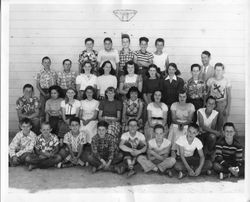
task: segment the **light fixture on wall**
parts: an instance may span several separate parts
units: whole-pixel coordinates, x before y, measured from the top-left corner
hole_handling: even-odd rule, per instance
[[[115,16],[119,18],[120,21],[124,22],[128,22],[135,16],[137,12],[136,10],[126,9],[116,9],[118,10],[114,10],[113,12]]]

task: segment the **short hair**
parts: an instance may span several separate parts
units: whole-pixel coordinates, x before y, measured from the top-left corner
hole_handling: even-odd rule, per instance
[[[62,97],[62,88],[61,87],[57,85],[52,85],[54,86],[49,87],[49,93],[50,95],[52,90],[56,90],[58,93],[58,98],[61,97]]]
[[[191,71],[192,71],[194,67],[198,67],[199,69],[200,70],[201,70],[201,66],[198,64],[192,64],[191,67]]]
[[[128,126],[132,121],[133,123],[133,121],[137,123],[138,126],[138,121],[134,118],[130,119],[128,122]]]
[[[127,75],[128,73],[127,69],[128,65],[134,65],[134,73],[137,74],[138,74],[139,69],[137,64],[135,63],[131,60],[127,62],[126,62],[124,67],[123,68],[124,74]]]
[[[141,94],[138,88],[134,86],[133,86],[131,87],[130,87],[127,94],[126,95],[127,98],[130,99],[130,93],[135,92],[137,93],[138,97],[138,99],[141,95]]]
[[[34,87],[30,84],[26,84],[23,86],[23,90],[24,92],[25,88],[31,88],[32,90],[33,91],[34,91]]]
[[[127,38],[129,41],[130,43],[130,38],[128,34],[122,34],[121,39]]]
[[[109,60],[104,62],[103,63],[101,67],[100,69],[99,67],[99,74],[102,75],[104,74],[104,68],[106,64],[110,64],[111,66],[110,74],[112,75],[116,75],[116,73],[111,62]]]
[[[112,91],[114,91],[115,94],[114,99],[117,99],[117,92],[115,88],[111,86],[109,87],[105,90],[105,98],[108,99],[107,94],[106,96],[107,92]]]
[[[224,65],[221,63],[216,63],[214,67],[215,70],[217,68],[215,67],[221,66],[223,70],[225,69]]]
[[[223,131],[225,131],[225,128],[228,127],[233,127],[234,129],[235,130],[236,130],[234,124],[231,122],[226,122],[223,126]]]
[[[168,70],[170,66],[174,68],[175,68],[176,72],[175,73],[176,76],[179,76],[181,73],[179,69],[178,69],[176,64],[174,63],[170,63],[167,68],[166,71],[168,75]]]
[[[110,37],[106,37],[106,39],[105,37],[103,42],[105,43],[106,41],[110,41],[112,44],[112,39]]]
[[[210,52],[205,50],[205,51],[202,52],[202,54],[207,55],[209,58],[211,55],[211,53]]]
[[[42,58],[42,61],[43,63],[45,59],[46,61],[46,59],[50,61],[51,63],[51,59],[47,56],[46,56]]]
[[[150,40],[146,37],[140,37],[139,39],[139,43],[142,43],[140,42],[145,41],[147,44],[149,41]]]
[[[20,120],[20,125],[24,124],[28,124],[32,125],[31,119],[27,118],[24,118]]]
[[[43,125],[49,125],[51,129],[51,126],[49,122],[47,121],[45,121],[41,123],[41,129]]]
[[[63,63],[62,63],[64,66],[65,62],[69,61],[71,65],[72,63],[73,62],[69,59],[67,59],[63,60]]]
[[[71,118],[69,123],[71,124],[72,122],[76,122],[80,124],[80,118],[78,117],[73,117]]]
[[[161,124],[156,124],[153,129],[154,129],[155,132],[157,128],[158,129],[163,129],[161,130],[165,131],[165,129],[163,125]]]
[[[90,60],[85,61],[82,65],[81,69],[81,73],[85,73],[85,71],[83,67],[87,64],[90,64],[91,68],[91,71],[89,72],[93,73],[93,69],[92,64]]]
[[[107,130],[109,125],[106,121],[99,121],[97,124],[97,128],[101,127],[105,127]]]
[[[199,130],[199,126],[195,123],[190,123],[189,125],[188,123],[188,128],[192,127],[193,128],[197,130],[198,132]]]
[[[206,98],[206,104],[210,98],[211,99],[215,101],[216,101],[216,98],[210,95],[210,96]]]
[[[87,86],[84,91],[83,98],[84,99],[88,98],[87,97],[86,94],[87,90],[91,90],[93,93],[93,99],[97,98],[96,97],[96,89],[92,86]]]
[[[146,73],[146,75],[149,79],[150,75],[149,72],[150,68],[155,68],[156,72],[156,78],[160,78],[159,77],[158,75],[160,75],[160,68],[159,68],[154,64],[150,64]],[[157,75],[157,73],[158,73],[158,74]]]
[[[163,38],[157,38],[155,42],[155,44],[156,46],[158,42],[162,42],[164,46],[164,42],[165,43]]]
[[[89,41],[91,41],[94,45],[94,40],[91,38],[86,38],[85,40],[85,44]]]
[[[151,99],[153,103],[155,101],[154,96],[156,92],[161,92],[161,98],[160,102],[162,102],[163,96],[162,91],[157,89],[158,90],[155,90],[151,95]]]

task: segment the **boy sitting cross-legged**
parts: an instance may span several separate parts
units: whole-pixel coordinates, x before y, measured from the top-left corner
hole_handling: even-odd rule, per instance
[[[149,139],[148,146],[148,151],[147,151],[149,162],[152,165],[151,170],[155,171],[159,171],[160,173],[164,173],[167,169],[167,174],[171,177],[172,177],[172,173],[169,169],[173,167],[176,162],[175,158],[171,157],[169,157],[171,147],[171,143],[168,139],[164,138],[165,135],[164,130],[164,126],[163,126],[159,124],[154,126],[154,128],[155,138],[150,140]]]
[[[145,154],[147,147],[145,136],[141,133],[137,131],[138,127],[138,124],[136,119],[131,119],[128,121],[128,125],[129,131],[127,132],[122,134],[121,139],[119,146],[122,151],[123,151],[124,155],[124,159],[126,162],[126,166],[129,171],[128,173],[128,177],[129,177],[135,174],[137,172],[134,170],[134,166],[137,160],[144,170],[147,169],[147,157],[141,154]]]
[[[64,145],[60,152],[59,152],[63,159],[63,161],[58,164],[58,168],[63,167],[69,167],[79,165],[83,166],[86,164],[83,162],[87,162],[88,154],[88,149],[89,149],[87,145],[86,134],[84,131],[80,131],[80,119],[77,117],[72,117],[69,122],[70,130],[69,132],[65,134],[63,141]]]
[[[210,169],[212,168],[212,162],[208,160],[205,160],[204,154],[202,149],[203,147],[202,142],[197,138],[196,137],[198,134],[199,127],[196,123],[192,123],[188,125],[187,135],[182,136],[175,142],[178,146],[178,151],[177,153],[178,155],[176,159],[175,170],[179,172],[179,176],[178,177],[179,179],[183,178],[185,174],[182,172],[187,171],[189,176],[198,176],[203,172],[207,172],[207,175],[211,173]],[[196,149],[197,149],[199,156],[200,157],[196,157],[194,154]]]
[[[59,150],[59,141],[56,135],[55,135],[51,133],[52,129],[49,123],[48,122],[44,122],[41,126],[41,133],[36,139],[35,149],[35,153],[28,155],[27,159],[26,160],[29,165],[29,171],[30,171],[35,168],[45,168],[52,167],[61,161],[61,156],[58,154]]]
[[[31,121],[29,118],[25,118],[20,121],[20,125],[21,131],[18,132],[11,142],[9,146],[9,165],[12,166],[17,166],[26,162],[27,158],[28,155],[33,152],[33,149],[36,142],[36,135],[35,133],[31,131],[32,126]]]
[[[243,148],[239,142],[235,139],[235,133],[236,135],[234,123],[228,122],[224,124],[223,129],[224,137],[217,142],[216,145],[216,154],[215,161],[213,167],[216,172],[219,173],[219,178],[222,179],[226,177],[227,176],[234,175],[232,176],[239,177],[244,176],[244,167],[243,152]]]
[[[116,141],[116,139],[111,135],[107,133],[108,129],[108,123],[104,121],[100,121],[97,126],[97,133],[92,139],[91,146],[92,150],[92,154],[90,155],[88,160],[89,160],[90,165],[92,165],[92,173],[94,173],[98,170],[102,170],[116,172],[121,175],[124,171],[124,167],[122,166],[118,166],[118,163],[122,162],[123,158],[121,157],[123,157],[122,153],[118,153],[118,147]]]

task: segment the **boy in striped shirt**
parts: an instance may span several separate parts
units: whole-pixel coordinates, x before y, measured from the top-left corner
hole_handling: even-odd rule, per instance
[[[146,73],[148,69],[149,65],[153,63],[153,54],[147,51],[149,39],[145,37],[141,37],[139,40],[140,46],[140,50],[138,50],[134,52],[134,62],[138,65],[139,69],[139,74],[140,74],[145,78]]]
[[[244,174],[244,169],[243,152],[243,148],[241,145],[234,137],[236,133],[234,124],[230,122],[228,122],[224,124],[223,129],[224,136],[216,145],[216,155],[214,165],[214,169],[218,174],[219,172],[219,178],[222,179],[226,177],[226,176],[230,176],[232,175],[236,177],[243,176]]]

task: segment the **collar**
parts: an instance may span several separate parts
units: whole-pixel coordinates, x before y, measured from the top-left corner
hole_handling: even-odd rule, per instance
[[[25,137],[30,137],[31,132],[31,130],[27,136],[23,134],[23,131],[21,131],[22,136]]]
[[[136,103],[138,103],[139,99],[138,98],[134,101],[133,102],[130,98],[129,100],[129,104]]]
[[[148,53],[147,49],[145,53],[141,51],[141,49],[138,51],[142,54],[147,54]]]
[[[177,77],[178,76],[174,75],[173,80],[177,81]],[[169,80],[170,79],[169,75],[168,75],[165,80]]]
[[[46,73],[51,73],[53,71],[50,69],[47,71],[46,71],[44,67],[43,67],[41,71],[41,73],[47,72]]]
[[[124,54],[125,50],[124,52],[124,48],[122,48],[121,53]],[[132,52],[130,48],[129,49],[128,53]]]

